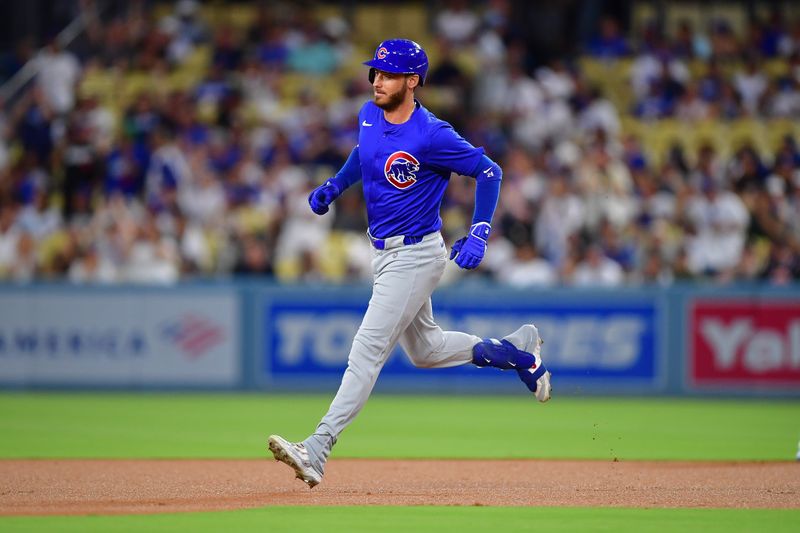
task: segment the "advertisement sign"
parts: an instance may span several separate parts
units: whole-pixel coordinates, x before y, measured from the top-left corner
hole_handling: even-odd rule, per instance
[[[129,292],[87,292],[71,291],[50,293],[38,292],[0,294],[0,382],[18,384],[129,386],[169,385],[214,386],[231,386],[237,384],[239,377],[239,305],[235,293]]]
[[[439,306],[434,300],[434,314],[437,322],[443,329],[468,332],[484,338],[507,335],[526,322],[536,323],[544,342],[543,352],[549,369],[563,381],[609,383],[654,384],[661,378],[657,362],[658,345],[655,304],[651,302],[613,305],[593,303],[528,305],[518,301],[512,305],[475,307],[474,303],[449,301]],[[349,351],[367,305],[353,302],[314,303],[283,300],[279,297],[271,297],[264,303],[264,351],[260,370],[266,378],[340,376],[346,366]],[[398,346],[380,373],[382,377],[394,378],[430,376],[432,370],[416,369]],[[484,380],[491,375],[470,365],[462,367],[434,371],[438,377],[444,372],[451,378]]]
[[[691,307],[689,329],[689,377],[693,385],[700,387],[722,385],[752,386],[759,385],[800,385],[800,303],[774,299],[749,300],[697,299]]]

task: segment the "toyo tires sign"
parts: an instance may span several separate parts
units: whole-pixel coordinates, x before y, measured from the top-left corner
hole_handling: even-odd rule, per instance
[[[644,298],[626,301],[622,296],[613,302],[573,298],[562,301],[532,301],[525,297],[494,302],[473,298],[451,298],[433,301],[436,321],[444,330],[465,331],[483,338],[490,337],[500,338],[527,322],[536,323],[545,341],[544,351],[546,364],[561,382],[577,390],[581,387],[636,387],[647,390],[662,390],[664,381],[664,372],[659,357],[658,309],[654,301]],[[310,291],[306,293],[274,292],[264,299],[262,329],[265,337],[258,369],[262,382],[272,386],[286,385],[285,379],[295,378],[305,385],[315,378],[329,377],[338,380],[347,364],[349,350],[366,308],[367,293],[349,294],[337,291],[336,297],[322,299]],[[418,384],[425,379],[437,379],[437,390],[469,386],[472,390],[502,382],[510,376],[483,371],[470,365],[433,371],[416,369],[398,346],[381,370],[381,378]]]

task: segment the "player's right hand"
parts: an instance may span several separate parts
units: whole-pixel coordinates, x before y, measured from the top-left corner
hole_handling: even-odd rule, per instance
[[[329,205],[339,196],[340,192],[336,186],[329,181],[326,182],[326,183],[318,187],[311,192],[308,199],[312,211],[318,215],[323,215],[329,211]]]

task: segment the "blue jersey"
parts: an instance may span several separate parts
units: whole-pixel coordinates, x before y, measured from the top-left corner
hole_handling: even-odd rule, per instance
[[[483,154],[483,149],[474,147],[455,132],[451,125],[441,120],[415,101],[415,109],[408,120],[401,124],[392,124],[385,120],[383,110],[369,100],[359,111],[359,142],[358,149],[370,234],[375,238],[386,238],[399,235],[420,236],[437,231],[441,228],[440,206],[451,172],[467,176],[474,171]]]

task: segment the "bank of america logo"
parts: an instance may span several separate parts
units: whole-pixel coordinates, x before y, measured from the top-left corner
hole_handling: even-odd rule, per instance
[[[177,346],[184,353],[193,359],[203,355],[209,350],[220,343],[224,338],[224,330],[219,326],[210,320],[188,313],[173,321],[167,322],[162,328],[162,333],[166,339]]]

